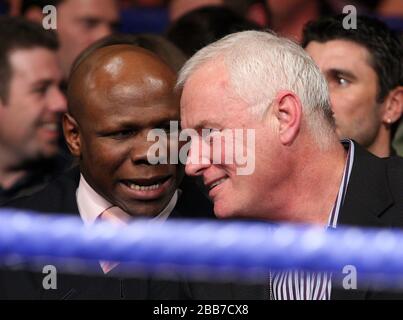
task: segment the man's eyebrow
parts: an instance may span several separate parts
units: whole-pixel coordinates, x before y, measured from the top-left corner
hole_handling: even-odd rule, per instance
[[[116,117],[112,127],[116,128],[131,129],[140,129],[144,127],[160,128],[162,127],[169,126],[171,121],[178,121],[178,119],[175,119],[171,117],[167,117],[151,120],[147,123],[146,124],[142,121],[139,119],[134,119],[132,118],[128,119],[124,117],[120,118]]]
[[[141,125],[128,121],[123,120],[121,121],[117,120],[116,122],[112,123],[105,124],[101,126],[96,127],[95,132],[97,136],[103,136],[111,134],[120,131],[129,130],[133,130],[137,131],[137,130],[141,129]]]
[[[78,22],[89,22],[95,24],[106,22],[112,26],[113,27],[118,27],[122,24],[121,23],[119,19],[107,20],[102,17],[94,16],[81,16],[83,17],[79,17],[75,20]]]
[[[156,129],[159,129],[168,127],[171,125],[171,121],[175,122],[179,120],[177,119],[168,118],[166,119],[158,119],[154,121],[152,121],[146,126],[148,127]],[[178,127],[180,127],[180,123],[178,122]]]
[[[37,87],[42,86],[47,86],[51,85],[54,81],[50,79],[40,79],[42,80],[38,80],[32,83],[32,86],[39,86]]]
[[[328,70],[324,73],[331,75],[332,76],[336,76],[341,75],[345,76],[350,79],[355,80],[357,79],[356,75],[350,71],[345,69],[339,68],[333,68]]]
[[[99,22],[103,20],[99,18],[94,16],[95,17],[91,16],[83,16],[81,17],[77,17],[76,21],[82,21]]]

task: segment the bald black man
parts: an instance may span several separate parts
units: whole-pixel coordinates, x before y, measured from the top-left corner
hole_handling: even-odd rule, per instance
[[[43,212],[71,213],[80,216],[84,224],[90,225],[99,219],[110,217],[121,223],[126,223],[135,217],[145,217],[162,220],[172,217],[200,216],[213,217],[211,204],[189,179],[182,180],[184,174],[183,165],[177,164],[152,164],[148,161],[147,152],[153,142],[147,141],[148,132],[156,128],[166,128],[170,121],[179,121],[179,98],[173,89],[177,75],[160,59],[146,50],[127,44],[98,48],[89,53],[74,66],[68,85],[68,111],[63,120],[64,133],[69,149],[78,162],[78,167],[61,177],[42,191],[32,196],[9,203],[8,207],[28,209]],[[42,290],[42,275],[23,273],[0,274],[0,294],[4,298],[28,298],[115,299],[125,298],[134,299],[180,299],[186,296],[180,282],[114,278],[109,276],[119,275],[119,264],[106,264],[95,260],[94,267],[97,271],[97,277],[64,276],[57,290]],[[16,285],[10,279],[21,282],[21,286]]]

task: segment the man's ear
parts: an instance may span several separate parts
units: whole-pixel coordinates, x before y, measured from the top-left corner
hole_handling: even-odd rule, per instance
[[[42,21],[44,16],[42,12],[42,8],[39,6],[34,5],[30,7],[29,7],[25,13],[24,16],[26,19],[37,23],[41,23],[42,25]]]
[[[280,141],[283,145],[291,145],[297,137],[300,130],[301,125],[302,113],[302,105],[300,100],[296,94],[292,92],[288,91],[282,91],[277,94],[275,99],[275,103],[271,106],[275,109],[273,111],[278,123],[278,133]]]
[[[3,97],[0,97],[0,107],[4,108],[8,106],[9,102],[8,100],[7,102],[7,99]]]
[[[387,96],[384,103],[383,113],[382,118],[382,122],[388,125],[390,125],[394,123],[399,120],[403,112],[403,86],[399,86],[391,91]]]
[[[73,156],[78,157],[82,156],[81,155],[81,143],[78,123],[77,122],[70,114],[66,113],[65,113],[63,117],[63,130],[65,139],[67,143],[69,149]]]
[[[268,19],[265,7],[265,4],[256,2],[249,7],[246,13],[246,17],[251,21],[261,27],[264,27],[268,25]]]

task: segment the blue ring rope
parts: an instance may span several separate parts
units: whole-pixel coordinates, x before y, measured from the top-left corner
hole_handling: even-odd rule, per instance
[[[154,269],[159,266],[176,266],[183,270],[202,267],[211,270],[226,270],[251,275],[270,269],[298,268],[317,271],[340,271],[345,265],[353,265],[361,272],[371,274],[381,273],[391,278],[403,277],[403,230],[395,229],[384,229],[380,230],[352,228],[343,228],[327,231],[319,227],[296,225],[275,225],[257,222],[241,222],[173,220],[162,223],[140,220],[122,228],[102,222],[89,228],[84,226],[80,217],[52,215],[38,215],[26,212],[3,209],[0,213],[0,256],[19,255],[28,260],[38,257],[69,258],[116,261],[134,263]]]

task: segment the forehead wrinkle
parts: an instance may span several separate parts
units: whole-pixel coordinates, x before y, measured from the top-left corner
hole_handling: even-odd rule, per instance
[[[131,80],[123,81],[113,84],[111,84],[110,89],[107,90],[109,96],[113,96],[114,99],[119,97],[126,98],[146,98],[147,94],[151,94],[155,93],[156,95],[161,96],[165,91],[170,92],[169,84],[163,79],[150,75],[145,74],[143,77],[136,79]]]

